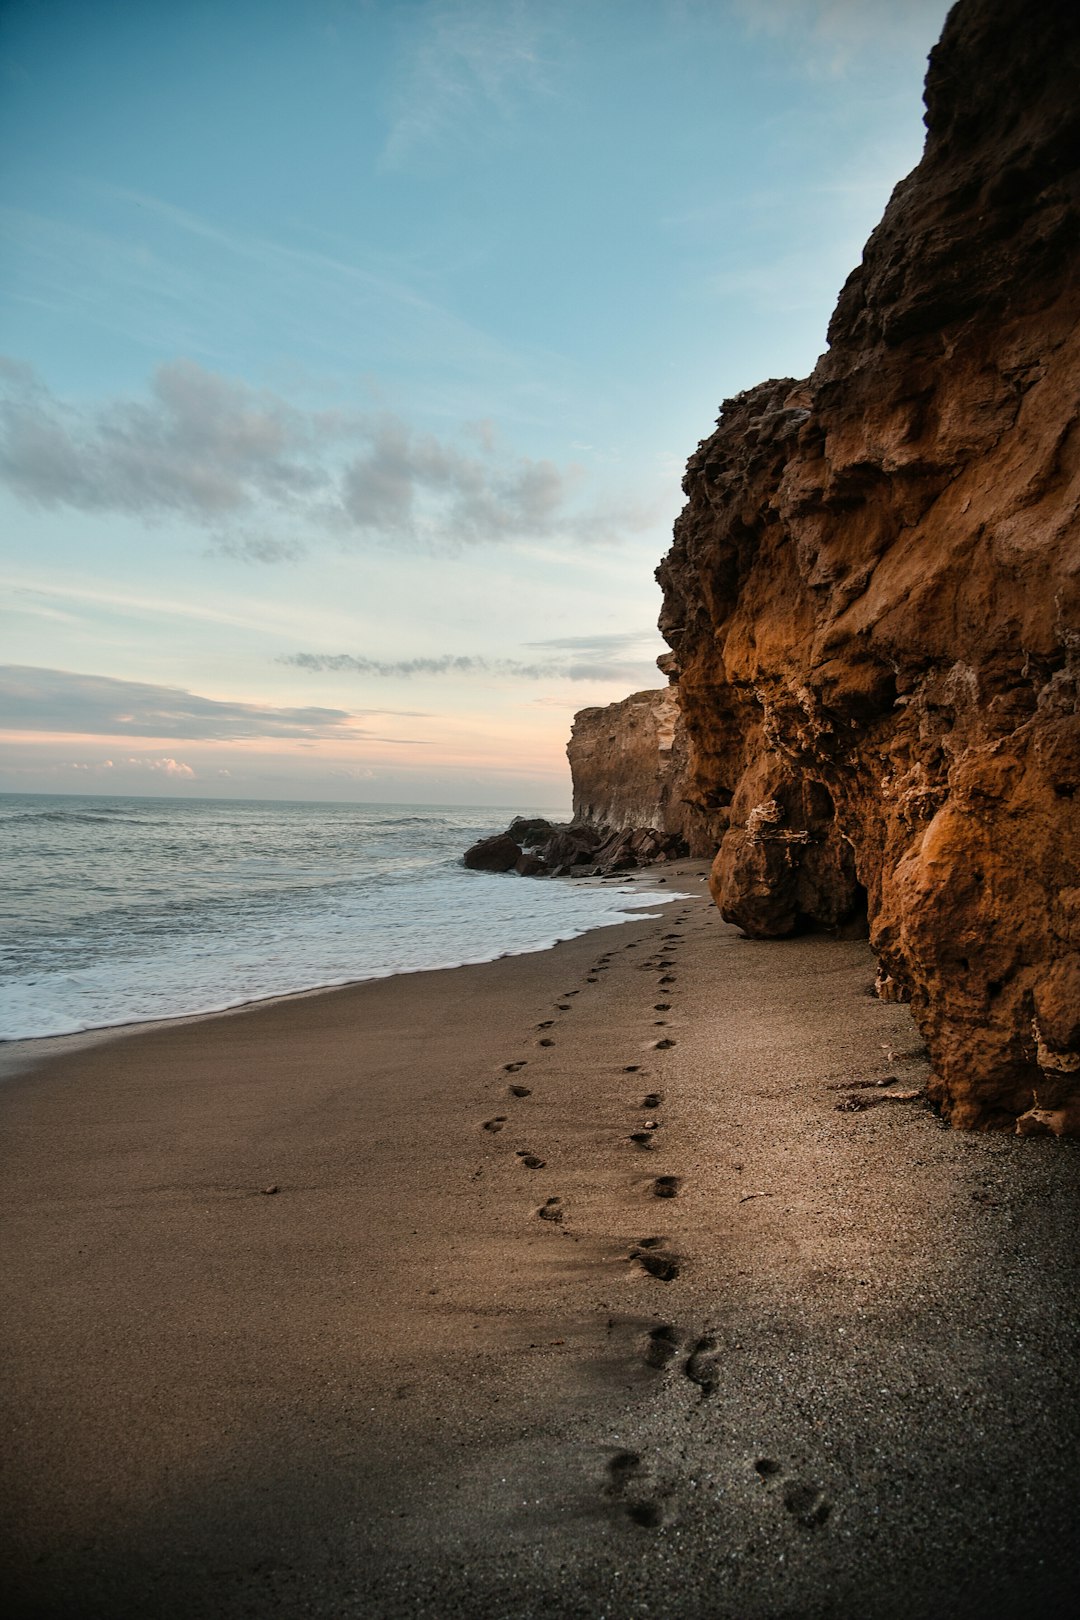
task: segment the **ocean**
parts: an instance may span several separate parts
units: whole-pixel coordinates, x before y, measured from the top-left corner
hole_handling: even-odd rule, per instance
[[[647,881],[540,880],[467,871],[459,862],[463,851],[479,838],[504,829],[515,814],[555,814],[544,810],[0,794],[0,843],[6,875],[0,910],[0,1040],[11,1041],[213,1011],[276,995],[540,950],[595,927],[620,922],[674,891],[649,890]]]

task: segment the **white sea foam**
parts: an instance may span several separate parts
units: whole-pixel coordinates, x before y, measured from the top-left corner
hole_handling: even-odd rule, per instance
[[[0,834],[10,875],[0,914],[0,1040],[25,1039],[210,1011],[291,992],[536,951],[676,895],[636,885],[534,880],[466,871],[459,858],[469,843],[505,826],[513,811],[457,808],[88,798],[0,795]]]

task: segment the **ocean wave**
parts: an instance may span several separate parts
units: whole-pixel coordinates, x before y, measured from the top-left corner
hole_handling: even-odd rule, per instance
[[[278,962],[231,959],[224,950],[213,973],[184,973],[198,964],[194,953],[160,962],[140,979],[113,980],[107,969],[83,973],[57,970],[0,987],[0,1045],[144,1023],[209,1015],[256,1004],[411,973],[442,970],[544,951],[586,932],[659,915],[655,906],[692,897],[674,888],[670,893],[575,888],[561,890],[567,898],[576,898],[577,915],[542,916],[506,918],[493,935],[487,924],[459,935],[454,927],[432,936],[410,931],[396,941],[396,948],[365,960],[352,939],[351,963],[327,959],[315,971]],[[482,880],[492,874],[472,874]]]
[[[150,819],[128,815],[117,811],[97,812],[71,811],[56,809],[47,809],[39,811],[21,811],[10,814],[0,814],[0,824],[5,826],[24,825],[35,825],[43,823],[90,824],[106,823],[113,825],[119,823],[143,825],[152,825]]]
[[[648,899],[574,884],[544,884],[464,870],[460,852],[485,831],[507,822],[501,811],[398,805],[385,812],[374,807],[265,805],[79,800],[11,796],[0,810],[15,857],[3,904],[3,940],[0,952],[0,1032],[10,1038],[178,1015],[304,989],[543,948],[549,941],[621,919]]]

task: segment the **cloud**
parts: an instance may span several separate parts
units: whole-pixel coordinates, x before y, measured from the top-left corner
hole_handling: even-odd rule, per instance
[[[168,756],[155,758],[129,756],[118,761],[106,760],[101,769],[135,769],[176,779],[195,779],[196,772],[189,764]],[[216,774],[229,774],[220,772]]]
[[[211,546],[212,551],[238,561],[273,564],[297,561],[305,554],[307,547],[300,541],[277,538],[253,533],[236,532],[222,534],[215,537]]]
[[[411,254],[394,255],[350,241],[347,255],[336,256],[333,238],[297,223],[280,221],[281,239],[196,214],[159,196],[99,181],[82,180],[79,188],[91,200],[99,229],[0,204],[0,225],[5,241],[5,265],[14,298],[72,322],[80,333],[95,324],[156,356],[168,351],[206,357],[233,351],[236,343],[257,342],[272,328],[286,353],[320,352],[329,362],[342,359],[342,327],[364,335],[365,368],[374,368],[398,352],[403,331],[432,369],[481,364],[525,387],[537,384],[538,356],[509,348],[431,297],[430,280],[416,285],[417,265]]]
[[[801,70],[810,75],[840,76],[852,69],[867,52],[909,50],[923,57],[939,35],[951,0],[810,0],[733,0],[732,11],[750,34],[760,33],[798,45]]]
[[[550,461],[518,458],[502,464],[465,453],[431,435],[415,434],[400,417],[386,412],[368,423],[368,447],[345,466],[340,503],[351,524],[360,530],[395,534],[431,543],[452,538],[456,542],[478,542],[550,535],[583,474],[575,465],[563,470]]]
[[[606,632],[550,639],[526,643],[530,647],[586,653],[596,656],[640,647],[645,644],[655,644],[657,654],[667,651],[666,646],[655,629],[644,631]]]
[[[494,124],[504,140],[518,105],[532,96],[548,92],[542,47],[555,19],[521,0],[435,0],[421,9],[419,27],[394,99],[391,125],[379,163],[384,170],[399,170],[416,164],[417,160],[442,162],[457,150],[473,150]]]
[[[357,712],[321,707],[287,708],[210,699],[177,688],[27,666],[0,666],[0,697],[6,730],[111,736],[169,737],[191,741],[226,741],[285,738],[414,742],[410,739],[375,736],[357,727],[357,719],[385,713],[422,718],[411,711],[366,710]]]
[[[16,494],[42,505],[67,505],[82,510],[157,515],[176,513],[210,523],[252,507],[259,498],[281,507],[325,485],[327,475],[311,458],[312,424],[274,395],[225,378],[184,359],[156,368],[147,399],[115,401],[91,410],[80,410],[57,400],[29,368],[8,361],[0,366],[0,379],[8,386],[0,411],[0,473]]]
[[[535,663],[470,655],[445,654],[396,660],[383,660],[348,654],[317,654],[301,652],[282,656],[277,662],[315,672],[350,673],[395,678],[407,678],[417,675],[493,675],[516,678],[537,679],[562,672],[562,666],[553,662]]]
[[[92,513],[117,513],[151,520],[179,517],[209,530],[216,550],[255,563],[293,560],[304,550],[303,532],[334,532],[343,538],[365,536],[432,549],[495,541],[531,540],[567,531],[581,538],[608,538],[612,528],[572,508],[584,477],[581,467],[515,455],[498,447],[491,423],[463,425],[472,449],[417,431],[393,412],[302,411],[274,393],[219,375],[188,359],[158,366],[145,396],[80,407],[58,399],[28,366],[0,360],[0,479],[25,502]],[[615,515],[615,526],[638,527],[647,518],[630,508]]]
[[[417,676],[483,677],[500,679],[638,682],[656,677],[655,662],[624,656],[646,644],[655,644],[657,653],[665,649],[654,631],[644,632],[619,632],[577,636],[527,643],[529,649],[563,655],[529,660],[462,654],[444,654],[395,659],[381,659],[347,653],[323,654],[300,652],[280,657],[279,663],[319,673],[345,673],[403,680]]]

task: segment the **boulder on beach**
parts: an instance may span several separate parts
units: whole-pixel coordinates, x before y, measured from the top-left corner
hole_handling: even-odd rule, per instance
[[[506,832],[479,841],[463,855],[463,864],[469,869],[500,873],[512,870],[523,855],[521,848]]]
[[[507,835],[524,848],[534,848],[550,839],[563,828],[541,817],[528,818],[524,817],[516,817],[507,830]]]

